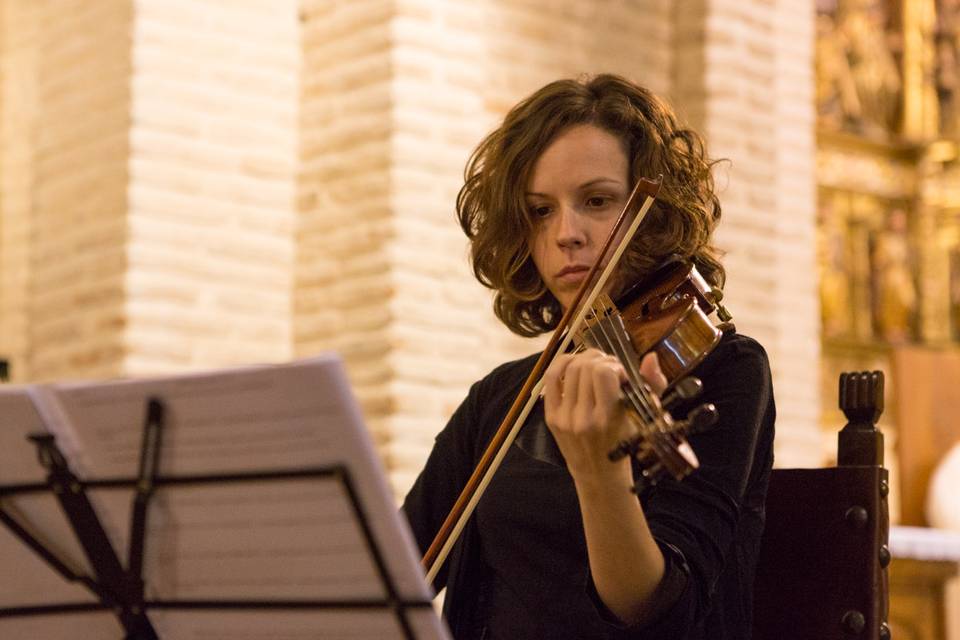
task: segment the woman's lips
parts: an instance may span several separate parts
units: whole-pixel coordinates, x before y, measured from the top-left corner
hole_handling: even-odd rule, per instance
[[[557,271],[556,279],[562,282],[569,283],[576,283],[582,281],[589,271],[589,267],[581,265],[573,265],[565,267],[558,272]]]

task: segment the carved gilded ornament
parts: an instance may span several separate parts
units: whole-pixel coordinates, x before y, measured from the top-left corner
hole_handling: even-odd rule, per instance
[[[826,147],[821,144],[817,154],[817,182],[822,186],[874,194],[890,198],[910,197],[917,190],[917,177],[915,168],[905,163],[893,160],[886,156],[861,152],[832,146]]]
[[[874,140],[883,141],[892,139],[899,131],[902,108],[903,80],[900,63],[903,53],[902,33],[895,27],[899,13],[898,4],[881,0],[838,0],[817,2],[816,93],[818,116],[823,128],[846,131]]]

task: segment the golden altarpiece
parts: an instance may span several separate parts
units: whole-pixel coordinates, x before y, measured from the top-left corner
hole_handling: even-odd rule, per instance
[[[960,120],[960,0],[817,0],[816,57],[818,223],[824,398],[836,398],[835,382],[839,371],[881,369],[887,374],[887,407],[881,424],[888,435],[895,487],[892,503],[894,521],[906,525],[925,526],[924,506],[927,481],[939,458],[960,436]],[[895,559],[891,571],[891,624],[897,640],[945,637],[942,583],[956,573],[956,563]],[[834,406],[825,402],[822,426],[831,438],[843,420]]]

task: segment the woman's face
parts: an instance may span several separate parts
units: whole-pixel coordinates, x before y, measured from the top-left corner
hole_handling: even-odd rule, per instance
[[[566,310],[571,304],[581,283],[595,261],[629,194],[628,160],[620,140],[612,134],[593,125],[575,125],[558,135],[535,162],[526,193],[526,202],[534,223],[528,242],[533,260],[547,287]]]

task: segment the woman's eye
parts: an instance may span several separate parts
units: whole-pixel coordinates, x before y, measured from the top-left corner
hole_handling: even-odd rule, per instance
[[[592,208],[601,208],[607,205],[610,199],[605,196],[594,196],[587,199],[587,205]]]
[[[545,205],[535,205],[530,207],[530,211],[533,216],[539,218],[545,217],[549,214],[551,210],[549,206]]]

